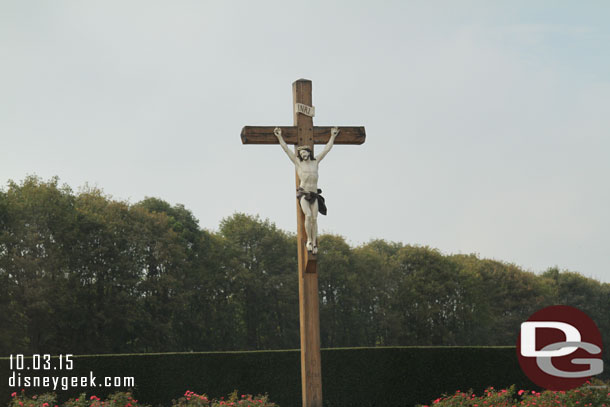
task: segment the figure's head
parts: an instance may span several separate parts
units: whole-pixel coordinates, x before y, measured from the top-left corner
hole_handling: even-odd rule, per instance
[[[309,147],[305,146],[301,146],[297,147],[297,154],[300,161],[315,160],[312,150]]]

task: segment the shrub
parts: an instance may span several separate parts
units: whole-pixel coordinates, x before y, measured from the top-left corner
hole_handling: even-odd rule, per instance
[[[24,390],[19,393],[15,392],[11,394],[11,399],[9,403],[9,407],[57,407],[56,402],[56,395],[51,393],[46,393],[39,396],[38,395],[34,395],[30,397],[27,397]]]
[[[596,379],[593,384],[589,383],[578,388],[567,391],[545,391],[541,392],[521,390],[516,391],[514,385],[507,389],[496,390],[492,387],[486,389],[482,395],[478,396],[471,391],[465,392],[458,391],[452,395],[445,395],[422,407],[535,407],[610,407],[610,386]]]
[[[278,405],[268,400],[268,396],[244,394],[239,396],[236,390],[226,398],[222,397],[219,399],[210,399],[204,394],[198,394],[192,391],[185,391],[184,396],[172,402],[172,407],[278,407]],[[87,397],[85,393],[80,394],[79,398],[71,398],[60,406],[62,407],[149,407],[144,405],[138,404],[138,400],[133,399],[132,394],[128,392],[118,392],[110,395],[107,399],[103,400],[94,395]],[[27,397],[22,389],[20,394],[14,392],[8,407],[59,407],[56,403],[57,398],[55,394],[49,393]]]
[[[172,407],[238,407],[279,407],[274,403],[269,401],[267,395],[262,396],[262,395],[255,396],[248,394],[242,394],[239,398],[236,390],[230,394],[226,400],[222,397],[219,399],[209,400],[205,394],[200,394],[190,391],[185,392],[184,396],[172,403]]]

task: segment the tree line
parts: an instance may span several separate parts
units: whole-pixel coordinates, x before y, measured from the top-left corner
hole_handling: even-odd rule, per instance
[[[55,178],[46,181],[30,176],[20,183],[10,182],[0,195],[0,350],[3,355],[19,353],[86,354],[143,352],[290,349],[299,348],[298,291],[295,235],[278,229],[272,222],[238,212],[222,220],[217,231],[202,230],[193,214],[182,205],[171,205],[161,199],[149,198],[134,204],[114,200],[93,188],[76,193]],[[341,235],[320,236],[319,267],[320,319],[322,347],[421,345],[515,345],[520,323],[540,308],[555,304],[574,305],[592,317],[602,332],[607,356],[610,344],[610,285],[553,267],[538,275],[513,265],[472,255],[445,255],[432,248],[378,240],[356,247],[349,246]]]

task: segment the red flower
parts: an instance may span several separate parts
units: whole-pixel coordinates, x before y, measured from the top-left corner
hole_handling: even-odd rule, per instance
[[[15,392],[14,391],[11,395],[11,397],[16,397],[17,393]]]

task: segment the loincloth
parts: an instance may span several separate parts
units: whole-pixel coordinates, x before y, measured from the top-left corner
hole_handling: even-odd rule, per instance
[[[301,197],[305,197],[308,202],[313,203],[316,199],[318,203],[318,211],[323,215],[327,215],[327,208],[325,204],[325,198],[320,195],[322,191],[321,189],[317,189],[318,192],[306,191],[301,187],[296,189],[297,193],[296,196],[299,201]]]

